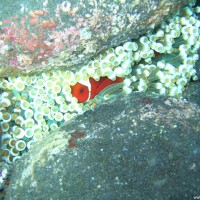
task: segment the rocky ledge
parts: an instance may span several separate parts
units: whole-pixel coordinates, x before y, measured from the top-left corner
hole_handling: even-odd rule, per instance
[[[199,182],[200,164],[199,166],[200,152],[200,112],[199,101],[200,97],[198,92],[199,82],[196,82],[194,87],[196,92],[189,93],[185,99],[178,99],[160,96],[154,97],[149,92],[145,93],[132,93],[128,96],[120,97],[107,101],[92,110],[86,112],[75,119],[62,126],[59,130],[51,134],[44,140],[34,145],[28,153],[23,155],[21,160],[17,161],[10,183],[5,200],[25,200],[30,199],[41,200],[54,200],[77,199],[81,200],[114,199],[156,199],[191,199],[196,198],[200,193]]]

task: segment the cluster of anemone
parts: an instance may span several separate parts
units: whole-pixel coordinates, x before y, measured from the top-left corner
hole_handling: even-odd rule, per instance
[[[84,104],[77,103],[77,99],[71,95],[70,83],[73,82],[75,76],[72,72],[66,71],[67,72],[55,71],[57,72],[44,73],[39,76],[27,76],[11,77],[1,80],[1,88],[4,90],[1,96],[0,110],[1,126],[3,134],[1,140],[3,151],[3,157],[8,163],[12,163],[22,155],[30,147],[33,142],[40,140],[50,131],[54,131],[63,121],[67,121],[84,110]],[[64,78],[68,76],[68,79]]]
[[[176,97],[181,97],[186,85],[191,79],[196,80],[195,62],[199,59],[197,52],[200,46],[200,41],[199,32],[200,22],[194,13],[200,13],[200,7],[185,7],[181,12],[161,24],[156,31],[149,31],[146,35],[141,37],[137,40],[127,42],[115,48],[111,48],[95,57],[93,60],[76,72],[72,71],[62,71],[58,70],[44,73],[36,76],[22,76],[5,78],[1,78],[0,87],[3,91],[0,97],[0,114],[2,134],[1,140],[2,152],[2,157],[7,163],[11,164],[30,148],[33,143],[40,140],[50,132],[56,130],[62,123],[87,110],[104,100],[108,99],[120,94],[128,94],[133,91],[145,91],[148,89],[157,94],[166,95]],[[71,87],[78,82],[88,81],[90,77],[98,81],[102,77],[107,77],[113,81],[118,77],[123,77],[123,82],[111,85],[106,88],[97,95],[94,99],[81,103],[71,94]]]

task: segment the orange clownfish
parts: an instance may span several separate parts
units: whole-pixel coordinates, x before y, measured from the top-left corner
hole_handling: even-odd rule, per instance
[[[94,80],[93,78],[89,78],[89,80],[88,81],[84,81],[76,83],[74,86],[71,86],[71,90],[72,96],[77,98],[79,103],[81,103],[89,100],[94,98],[97,95],[104,89],[109,86],[113,84],[122,82],[123,80],[122,78],[118,77],[117,77],[115,81],[113,81],[106,77],[101,77],[99,81]]]

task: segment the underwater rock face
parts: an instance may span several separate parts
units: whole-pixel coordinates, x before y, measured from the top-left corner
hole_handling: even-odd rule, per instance
[[[62,126],[59,130],[47,136],[45,140],[35,144],[28,153],[23,155],[21,160],[17,161],[10,183],[5,200],[24,200],[31,199],[54,200],[77,199],[81,200],[124,199],[168,199],[192,199],[196,197],[200,194],[199,181],[198,176],[200,172],[199,160],[200,158],[200,107],[190,95],[191,101],[184,99],[179,100],[174,98],[162,97],[156,98],[151,96],[149,92],[143,93],[134,92],[127,96],[113,99],[105,102],[92,110],[88,111]],[[197,100],[200,98],[196,96]]]
[[[172,16],[177,10],[191,2],[190,0],[164,0],[160,1],[156,0],[137,1],[123,0],[105,0],[101,1],[95,0],[73,1],[65,1],[59,2],[51,0],[41,1],[36,4],[34,0],[15,2],[7,0],[0,4],[2,20],[0,23],[1,27],[0,38],[0,77],[13,76],[19,74],[29,74],[38,73],[52,69],[80,69],[81,65],[85,64],[95,55],[104,50],[138,37],[159,24],[169,16]]]

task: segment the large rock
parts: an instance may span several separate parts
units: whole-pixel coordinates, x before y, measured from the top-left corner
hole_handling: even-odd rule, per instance
[[[56,1],[52,0],[40,1],[31,0],[27,1],[20,1],[6,0],[1,2],[0,7],[0,12],[2,17],[0,23],[1,27],[0,36],[0,77],[10,76],[24,73],[28,74],[37,73],[51,69],[68,69],[75,70],[79,69],[82,65],[87,63],[92,57],[101,51],[120,44],[124,42],[138,37],[159,24],[169,16],[172,16],[177,10],[191,2],[191,0],[147,0],[143,1],[123,0],[87,0],[79,1],[75,0],[63,1]]]
[[[128,96],[121,97],[108,101],[98,106],[93,110],[86,112],[82,115],[62,126],[58,131],[51,134],[43,141],[37,144],[16,164],[5,200],[26,200],[30,199],[39,200],[71,200],[75,199],[82,200],[98,200],[167,199],[192,199],[199,196],[200,192],[199,181],[200,167],[199,163],[200,155],[200,107],[195,103],[195,99],[190,97],[192,101],[181,99],[162,97],[152,97],[150,93],[133,93]],[[195,97],[200,100],[200,95],[198,92]]]

